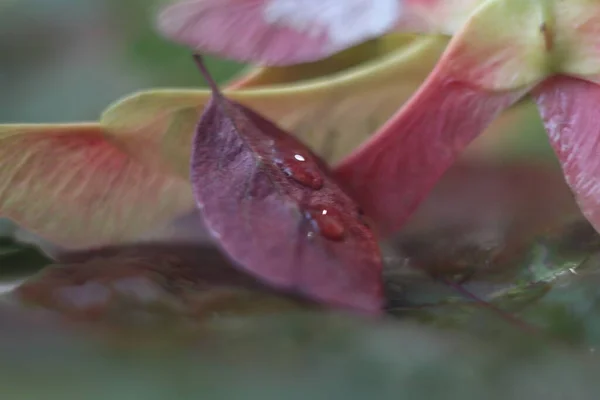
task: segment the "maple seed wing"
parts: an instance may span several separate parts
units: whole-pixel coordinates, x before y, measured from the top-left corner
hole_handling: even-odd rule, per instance
[[[164,227],[177,217],[194,209],[194,203],[189,184],[181,179],[163,174],[138,163],[110,142],[103,127],[97,124],[62,124],[0,125],[0,215],[14,220],[27,229],[54,243],[69,249],[103,245],[136,239],[154,229]]]
[[[207,226],[229,256],[243,268],[274,286],[302,293],[310,298],[331,304],[371,312],[378,312],[382,304],[381,271],[381,259],[378,246],[370,229],[360,222],[357,205],[332,181],[322,162],[297,140],[254,112],[217,94],[206,108],[198,126],[193,143],[191,170],[192,183],[198,206],[202,211]]]
[[[334,172],[340,181],[375,220],[382,235],[388,235],[398,230],[430,191],[441,176],[455,161],[464,148],[486,128],[500,112],[522,97],[523,93],[493,93],[473,88],[461,82],[448,83],[440,73],[434,74],[403,108],[367,142],[355,152],[341,162]]]
[[[521,71],[518,55],[527,55],[530,49],[530,43],[516,46],[514,50],[492,62],[482,62],[488,54],[497,54],[499,44],[497,40],[490,43],[485,41],[488,22],[503,9],[497,4],[492,2],[483,14],[484,20],[473,19],[452,39],[435,68],[420,88],[402,108],[377,132],[359,148],[340,163],[334,171],[339,181],[346,186],[377,224],[381,234],[388,235],[399,229],[444,173],[454,162],[467,145],[484,131],[500,113],[524,96],[540,76]],[[527,5],[522,13],[526,17],[533,16],[535,9]]]
[[[596,230],[600,232],[600,130],[598,122],[598,104],[600,104],[600,86],[592,82],[564,76],[558,76],[547,80],[538,86],[533,93],[551,142],[561,164],[567,183],[575,194],[580,208],[588,220],[592,223]]]

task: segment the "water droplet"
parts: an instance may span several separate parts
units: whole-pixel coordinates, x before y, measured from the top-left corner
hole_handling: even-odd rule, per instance
[[[317,190],[322,188],[323,184],[323,179],[318,172],[313,170],[309,168],[293,167],[289,167],[283,170],[289,176],[298,182],[313,189]]]
[[[338,241],[343,239],[345,234],[345,228],[340,217],[338,212],[330,208],[323,208],[321,207],[307,212],[307,216],[311,221],[316,230],[324,237],[330,240]]]
[[[275,161],[282,169],[285,174],[299,183],[310,188],[317,190],[321,189],[324,183],[324,180],[317,168],[306,162],[306,158],[296,153],[293,157],[276,158]]]

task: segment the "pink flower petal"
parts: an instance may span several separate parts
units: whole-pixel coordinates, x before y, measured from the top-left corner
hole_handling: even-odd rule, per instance
[[[394,117],[364,144],[340,164],[335,171],[337,176],[379,226],[380,234],[387,235],[400,228],[442,175],[454,162],[465,147],[482,132],[500,113],[518,100],[545,77],[546,71],[539,66],[544,57],[537,37],[520,39],[514,31],[498,31],[498,16],[510,13],[499,3],[490,3],[479,11],[453,38],[434,70],[422,86]],[[526,3],[510,24],[535,18],[539,7]]]
[[[272,0],[187,0],[167,7],[159,16],[158,27],[166,37],[202,52],[215,53],[231,59],[281,65],[318,60],[344,49],[392,30],[401,12],[401,0]]]
[[[376,221],[382,234],[388,234],[400,228],[446,170],[453,164],[460,152],[488,126],[501,112],[523,96],[525,90],[495,93],[474,87],[446,76],[443,65],[438,67],[414,97],[369,141],[341,163],[335,171],[339,180],[344,183],[357,200]]]
[[[484,0],[405,0],[401,2],[402,6],[402,12],[396,27],[396,31],[404,31],[426,33],[439,33],[451,35],[457,32],[478,6],[486,1]]]
[[[579,205],[584,215],[594,226],[596,230],[600,231],[600,126],[599,122],[600,114],[600,86],[594,83],[574,78],[563,76],[558,76],[546,80],[534,90],[535,99],[537,103],[552,145],[562,166],[567,183],[575,194]]]
[[[208,52],[232,59],[272,65],[288,65],[318,60],[365,41],[382,35],[394,30],[414,33],[455,34],[485,0],[183,0],[166,7],[158,17],[158,28],[167,38],[188,46],[202,53]]]

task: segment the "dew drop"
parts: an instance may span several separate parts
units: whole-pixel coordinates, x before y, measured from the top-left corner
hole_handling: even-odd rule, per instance
[[[329,208],[320,208],[306,212],[308,217],[311,221],[316,230],[326,239],[338,241],[343,239],[346,231],[338,212]]]
[[[324,181],[320,174],[316,171],[309,168],[296,166],[284,168],[284,172],[293,179],[299,183],[316,190],[318,190],[322,188]]]
[[[324,180],[320,173],[315,167],[310,165],[303,156],[299,154],[296,154],[292,157],[280,158],[276,158],[275,161],[282,169],[285,174],[299,183],[310,188],[317,190],[321,189],[324,183]]]

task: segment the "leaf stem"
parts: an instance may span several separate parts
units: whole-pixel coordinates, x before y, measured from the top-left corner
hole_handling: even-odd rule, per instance
[[[221,96],[222,94],[216,82],[208,70],[203,60],[202,55],[198,54],[193,54],[193,58],[200,72],[212,91],[213,95],[217,96]]]

